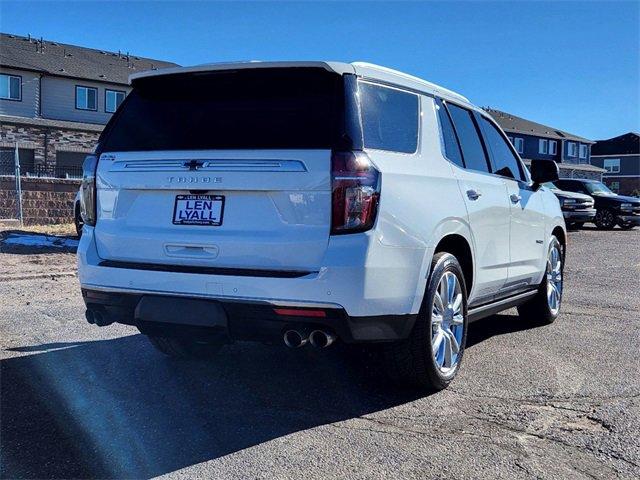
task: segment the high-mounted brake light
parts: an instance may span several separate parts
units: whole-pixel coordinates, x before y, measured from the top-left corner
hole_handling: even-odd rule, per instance
[[[97,217],[96,208],[96,174],[98,159],[96,155],[90,155],[85,158],[83,165],[83,174],[81,188],[81,215],[85,224],[93,226],[95,225]]]
[[[333,152],[331,160],[332,186],[332,217],[331,234],[343,234],[361,232],[371,229],[375,223],[380,195],[380,174],[367,155],[363,152],[343,151]]]

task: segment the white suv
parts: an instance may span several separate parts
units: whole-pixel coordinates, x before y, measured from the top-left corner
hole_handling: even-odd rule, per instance
[[[86,159],[83,186],[84,231],[78,251],[79,277],[90,323],[102,325],[118,322],[137,326],[166,355],[205,357],[232,340],[284,341],[288,346],[329,346],[333,341],[382,343],[391,375],[403,381],[438,389],[446,387],[460,368],[469,322],[517,305],[520,314],[539,323],[552,322],[560,310],[566,232],[558,200],[542,183],[557,180],[558,169],[553,161],[533,161],[530,173],[492,118],[461,95],[411,76],[372,64],[320,62],[250,62],[158,70],[132,75],[132,91],[107,126],[93,155]]]

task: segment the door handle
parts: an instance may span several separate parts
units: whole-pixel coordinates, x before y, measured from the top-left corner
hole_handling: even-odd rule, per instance
[[[516,194],[511,194],[510,197],[511,202],[514,204],[518,203],[521,200],[521,196]]]
[[[473,201],[478,200],[478,198],[482,195],[481,192],[476,191],[476,190],[471,189],[466,191],[466,193],[469,199]]]

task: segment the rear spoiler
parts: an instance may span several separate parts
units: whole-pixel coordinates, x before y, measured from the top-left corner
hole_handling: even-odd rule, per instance
[[[143,78],[168,75],[214,71],[268,68],[320,68],[340,74],[355,74],[355,70],[354,66],[348,63],[336,62],[312,61],[290,61],[272,62],[248,61],[246,62],[215,63],[186,67],[172,67],[135,73],[129,76],[129,83],[132,84],[137,80]]]

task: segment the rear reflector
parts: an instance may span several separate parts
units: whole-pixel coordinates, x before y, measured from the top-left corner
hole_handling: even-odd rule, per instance
[[[275,308],[274,311],[277,315],[287,316],[310,317],[326,317],[326,312],[323,310],[298,309],[296,308]]]

